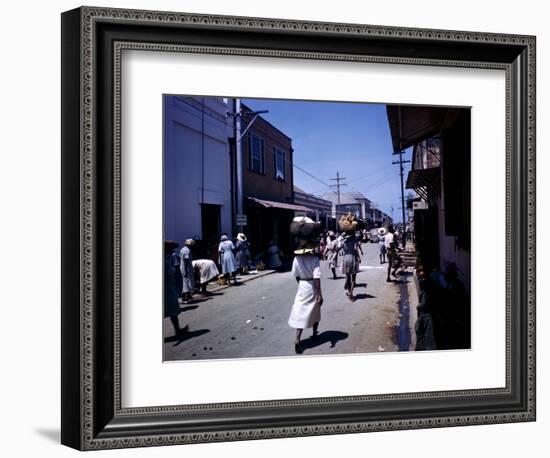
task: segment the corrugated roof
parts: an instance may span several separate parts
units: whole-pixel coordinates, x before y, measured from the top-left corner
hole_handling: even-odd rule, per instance
[[[360,203],[355,199],[346,193],[340,193],[340,205],[356,204]],[[324,194],[320,196],[321,198],[332,202],[333,203],[338,204],[338,194],[335,192],[330,192]]]
[[[249,200],[251,200],[260,205],[267,208],[277,208],[291,210],[296,211],[313,212],[313,210],[307,207],[299,205],[280,202],[267,200],[258,199],[253,197],[248,197]]]

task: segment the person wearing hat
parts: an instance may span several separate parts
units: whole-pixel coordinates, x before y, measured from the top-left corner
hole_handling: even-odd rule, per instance
[[[250,256],[250,245],[245,234],[239,233],[237,236],[237,240],[235,245],[236,251],[236,261],[238,270],[242,274],[248,274],[248,267]]]
[[[179,246],[176,242],[169,240],[164,240],[164,316],[169,318],[173,326],[175,334],[178,337],[182,332],[179,323],[179,314],[181,313],[181,309],[178,300],[179,293],[177,285],[176,270],[172,260],[172,252]]]
[[[341,250],[343,254],[341,269],[346,278],[344,287],[346,291],[347,296],[350,301],[354,300],[353,292],[356,282],[356,276],[359,271],[360,257],[359,258],[360,244],[355,235],[355,233],[358,223],[352,214],[342,216],[339,222],[340,228],[344,233],[343,240],[341,244]]]
[[[315,253],[318,243],[317,237],[321,225],[306,217],[295,217],[291,226],[291,233],[298,238],[298,248],[294,251],[295,255],[291,271],[298,284],[298,289],[293,303],[288,321],[289,326],[296,329],[294,347],[297,354],[303,353],[303,346],[301,340],[303,329],[308,328],[313,328],[313,337],[318,337],[318,328],[321,317],[321,312],[320,308],[323,302],[321,287],[321,280],[320,259]]]
[[[236,282],[235,273],[237,269],[237,265],[234,253],[235,247],[232,241],[231,241],[226,233],[223,233],[220,238],[220,242],[218,247],[219,259],[220,264],[222,269],[222,273],[227,280],[229,285],[232,279],[234,285]]]
[[[326,244],[324,254],[325,259],[329,262],[329,267],[331,270],[333,275],[333,279],[337,279],[336,273],[336,269],[338,260],[338,254],[340,250],[340,246],[335,234],[333,231],[329,231],[328,236],[326,240]]]
[[[382,227],[378,229],[378,244],[379,248],[380,264],[382,264],[386,262],[386,258],[387,250],[385,244],[386,228]]]
[[[191,248],[195,243],[194,239],[189,238],[186,239],[183,247],[180,251],[180,269],[182,277],[182,298],[185,304],[191,299],[195,286],[192,254]]]

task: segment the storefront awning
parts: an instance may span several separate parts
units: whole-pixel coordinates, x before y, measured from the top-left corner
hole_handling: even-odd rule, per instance
[[[447,126],[453,123],[463,109],[459,108],[426,106],[409,106],[387,105],[386,109],[387,113],[394,151],[403,150],[417,143],[438,133]]]
[[[276,208],[290,210],[295,211],[310,212],[314,212],[314,210],[304,206],[274,201],[258,199],[252,197],[248,197],[248,199],[266,208]]]
[[[432,168],[411,170],[408,175],[406,183],[406,189],[413,189],[423,198],[427,201],[428,193],[434,195],[438,195],[440,190],[440,167],[434,167]]]

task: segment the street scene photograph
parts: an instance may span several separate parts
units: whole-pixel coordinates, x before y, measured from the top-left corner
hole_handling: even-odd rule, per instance
[[[351,102],[239,98],[171,94],[163,96],[163,361],[191,361],[240,358],[293,357],[410,351],[466,350],[471,348],[470,271],[471,179],[471,115],[468,107],[375,104]]]

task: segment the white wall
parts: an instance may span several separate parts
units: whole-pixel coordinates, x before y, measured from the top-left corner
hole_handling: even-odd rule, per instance
[[[2,370],[0,396],[2,436],[0,447],[3,456],[13,457],[22,456],[60,457],[81,455],[57,444],[59,438],[60,256],[60,130],[60,12],[80,5],[80,1],[61,0],[54,2],[31,0],[25,3],[7,2],[2,5],[3,24],[0,30],[2,51],[0,141],[0,206],[1,212],[0,237],[2,325],[0,335]],[[249,457],[313,456],[318,457],[357,456],[457,457],[489,455],[501,458],[524,456],[546,456],[548,449],[548,432],[550,428],[550,403],[546,388],[550,382],[549,357],[550,335],[544,331],[550,323],[550,296],[543,282],[550,274],[549,262],[541,262],[539,272],[538,353],[538,423],[532,423],[333,436],[106,452],[100,456],[124,456]],[[550,36],[544,2],[534,0],[487,2],[468,0],[446,4],[433,0],[379,2],[279,0],[275,2],[208,0],[94,0],[93,4],[119,7],[305,19],[530,34],[538,34],[538,126],[549,125]],[[543,177],[550,171],[550,141],[539,126],[538,151],[538,174]],[[539,180],[539,227],[550,227],[545,196],[550,194],[550,180]],[[549,259],[549,244],[543,241],[545,233],[541,231],[538,259]],[[40,101],[33,105],[35,123],[27,123],[30,98]]]
[[[227,106],[221,100],[184,97],[166,96],[164,104],[165,115],[164,196],[164,210],[165,238],[175,240],[181,244],[187,237],[202,237],[201,204],[211,204],[220,206],[220,232],[232,233],[230,160],[228,139],[232,134],[228,120],[214,117],[213,112],[226,116]],[[203,116],[202,110],[209,114]]]

